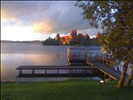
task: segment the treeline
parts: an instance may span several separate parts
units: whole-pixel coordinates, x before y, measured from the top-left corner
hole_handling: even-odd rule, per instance
[[[88,38],[84,40],[84,41],[78,38],[78,37],[77,35],[76,41],[72,41],[68,44],[61,44],[60,41],[50,38],[50,37],[43,41],[42,40],[42,45],[80,45],[85,46],[92,45],[90,46],[94,45],[98,45],[97,40],[98,39],[92,39]]]
[[[82,34],[79,34],[76,36],[76,40],[75,44],[78,45],[89,45],[90,43],[90,38],[87,34],[84,38]]]
[[[49,37],[49,38],[44,41],[42,41],[42,44],[45,45],[60,45],[60,42],[57,40],[53,39]]]

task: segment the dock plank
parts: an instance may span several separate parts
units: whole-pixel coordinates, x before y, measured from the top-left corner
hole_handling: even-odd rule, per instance
[[[16,76],[20,78],[22,77],[29,78],[33,78],[40,77],[38,78],[43,77],[58,77],[56,78],[61,77],[96,77],[96,75],[92,74],[69,74],[65,73],[67,74],[33,74],[35,75],[29,74],[23,74]]]
[[[85,69],[96,68],[98,67],[85,66],[43,66],[38,65],[34,66],[20,66],[16,68],[17,70],[22,69]]]
[[[96,67],[100,70],[109,75],[113,78],[117,80],[117,82],[120,78],[121,74],[121,72],[111,68],[105,65],[98,62],[90,62],[93,63],[95,67]],[[133,83],[133,78],[131,81],[132,85]],[[128,76],[128,74],[127,76],[126,74],[125,81],[126,79]]]
[[[94,65],[92,66],[62,66],[58,65],[52,66],[42,66],[38,65],[24,66],[20,66],[16,68],[16,69],[20,71],[20,73],[19,77],[69,77],[71,74],[71,77],[78,77],[85,76],[83,77],[89,76],[87,77],[92,76],[93,76],[93,74],[91,75],[87,74],[89,73],[84,73],[84,74],[83,76],[81,72],[80,74],[70,73],[66,74],[62,73],[56,73],[52,74],[48,73],[40,74],[35,73],[31,74],[24,74],[23,75],[22,70],[68,70],[66,71],[77,69],[83,70],[98,69],[102,72],[106,74],[112,78],[116,80],[119,80],[120,78],[121,72],[117,71],[116,70],[109,67],[105,65],[98,62],[99,61],[94,61],[92,62],[86,62],[90,64],[90,65]],[[133,80],[130,82],[133,83]],[[126,77],[127,79],[127,76]]]
[[[113,78],[117,80],[121,79],[120,78],[121,72],[117,71],[116,70],[106,66],[107,65],[104,65],[98,62],[93,62],[94,66],[98,68],[100,69],[98,70],[100,70],[108,75],[109,75]]]
[[[35,66],[20,66],[15,69],[19,70],[19,75],[16,77],[21,77],[19,78],[24,77],[84,77],[82,76],[86,77],[90,77],[95,75],[93,73],[89,73],[88,70],[93,69],[97,69],[96,67],[86,66],[43,66],[35,65],[37,66],[33,65]],[[36,73],[35,70],[44,70],[44,73]],[[30,70],[33,72],[31,73],[23,73],[24,70]],[[66,70],[68,72],[66,73],[59,73],[61,72],[58,72],[62,70]],[[50,71],[54,70],[56,72],[52,73],[48,73],[48,70],[52,70]],[[72,71],[77,71],[75,70],[79,70],[81,71],[80,73],[76,73]]]

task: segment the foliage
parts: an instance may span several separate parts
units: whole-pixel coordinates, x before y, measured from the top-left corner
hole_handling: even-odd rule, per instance
[[[84,46],[88,45],[87,46],[89,45],[90,38],[87,34],[84,38],[82,34],[79,35],[79,33],[76,37],[76,41],[70,41],[70,43],[66,44],[62,44],[65,45],[86,45]],[[50,38],[48,38],[44,41],[42,41],[42,44],[45,45],[60,45],[61,43],[60,44],[60,39],[56,40],[49,37]]]
[[[83,34],[78,34],[76,37],[76,43],[74,44],[79,45],[84,45],[88,46],[90,41],[90,38],[88,34],[87,33],[84,37]]]
[[[81,0],[75,4],[82,8],[84,12],[83,11],[84,18],[88,20],[90,25],[97,28],[99,24],[99,22],[103,29],[103,33],[101,37],[100,35],[99,42],[103,48],[107,51],[107,53],[112,55],[112,59],[114,59],[114,61],[123,61],[127,63],[126,66],[123,66],[125,70],[122,71],[121,77],[119,81],[120,85],[122,85],[124,81],[126,69],[129,62],[133,63],[133,2],[131,1],[111,1],[113,0],[105,1],[95,1],[91,0],[87,1],[81,1]],[[132,78],[132,75],[133,73],[130,73],[130,78],[127,79],[130,80],[126,83],[129,83]]]
[[[42,42],[43,45],[59,45],[61,43],[59,41],[51,38],[49,38]]]
[[[109,81],[105,83],[107,84],[101,85],[100,86],[99,81],[85,80],[69,80],[65,81],[61,81],[53,82],[54,81],[48,82],[22,82],[21,86],[19,83],[20,82],[11,82],[5,83],[7,82],[1,83],[1,100],[5,100],[5,98],[9,98],[11,100],[133,100],[133,91],[132,87],[128,88],[125,88],[126,90],[117,89],[115,88],[117,83],[116,81]]]
[[[88,45],[89,45],[90,38],[88,34],[87,34],[85,38],[85,44]]]
[[[133,28],[132,30],[133,22],[133,2],[131,1],[111,1],[113,0],[107,1],[92,1],[94,0],[84,1],[80,0],[80,2],[77,2],[76,6],[77,5],[80,7],[82,7],[83,11],[84,18],[88,20],[90,25],[97,28],[97,27],[101,25],[104,31],[103,35],[99,42],[100,42],[103,47],[110,53],[112,53],[114,59],[123,60],[127,59],[131,61],[133,61]],[[101,23],[100,25],[98,24]]]

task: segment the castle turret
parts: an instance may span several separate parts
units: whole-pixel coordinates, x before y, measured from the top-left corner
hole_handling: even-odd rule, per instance
[[[76,30],[72,30],[69,36],[71,41],[74,42],[76,41],[77,31]]]
[[[55,40],[61,41],[60,40],[60,36],[57,32],[56,38],[55,36]]]

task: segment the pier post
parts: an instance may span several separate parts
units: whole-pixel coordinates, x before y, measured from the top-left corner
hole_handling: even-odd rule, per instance
[[[85,76],[86,74],[86,70],[88,69],[85,69]]]
[[[20,68],[19,73],[20,76],[22,74],[22,70]]]
[[[71,78],[71,69],[69,69],[69,75]]]
[[[82,69],[82,74],[84,77],[84,69]]]
[[[35,73],[35,70],[33,68],[32,70],[32,75],[36,74]]]
[[[104,72],[104,80],[106,80],[106,74]]]
[[[102,59],[103,61],[102,61],[105,66],[104,62],[104,60],[104,59]]]
[[[59,76],[59,69],[57,69],[57,73]]]
[[[100,76],[99,74],[100,78],[102,78],[102,73],[99,69],[100,73],[99,71]]]
[[[47,69],[45,69],[45,76],[47,73]]]

